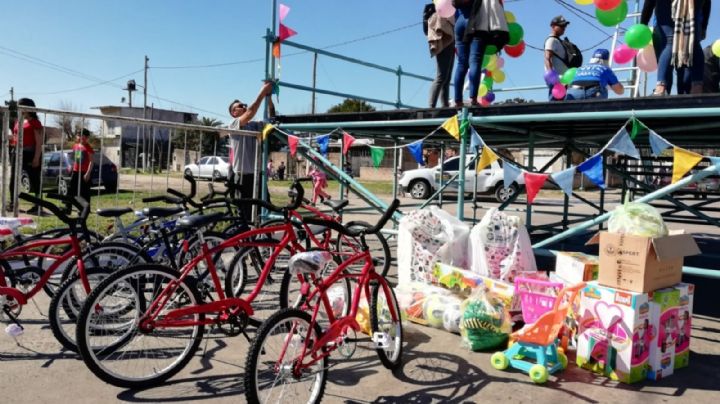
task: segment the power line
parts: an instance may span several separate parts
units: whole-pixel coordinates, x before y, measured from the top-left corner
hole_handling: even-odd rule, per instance
[[[582,15],[584,14],[592,18],[596,18],[583,10],[578,9],[578,8],[571,5],[562,0],[553,0],[557,3],[585,22],[592,27],[606,35],[607,35],[607,32],[595,25],[595,23],[587,19]]]
[[[143,71],[143,69],[139,69],[139,70],[111,79],[103,81],[98,83],[71,89],[61,90],[49,92],[34,92],[26,93],[29,95],[53,95],[72,92],[79,91],[103,85],[107,85],[118,80],[128,77]]]

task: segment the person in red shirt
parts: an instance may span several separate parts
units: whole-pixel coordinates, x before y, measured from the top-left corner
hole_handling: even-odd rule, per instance
[[[37,195],[40,191],[40,179],[43,127],[35,112],[22,112],[23,127],[22,150],[21,156],[22,160],[21,166],[23,171],[26,172],[29,180],[29,190]],[[15,202],[15,165],[18,141],[19,121],[14,124],[13,134],[9,139],[9,151],[11,162],[11,172],[10,193],[12,197],[11,203],[7,207],[8,212],[14,210],[13,200]],[[18,106],[24,106],[35,107],[34,100],[27,98],[22,98],[18,100]],[[34,206],[28,212],[38,210]]]
[[[76,142],[72,149],[73,153],[73,160],[72,175],[69,189],[70,191],[69,196],[80,196],[90,203],[91,197],[91,175],[93,167],[92,157],[95,152],[88,142],[90,133],[87,129],[82,129],[79,134]]]

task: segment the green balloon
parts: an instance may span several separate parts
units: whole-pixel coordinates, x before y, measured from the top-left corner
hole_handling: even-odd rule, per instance
[[[483,68],[487,67],[488,64],[491,58],[491,55],[487,54],[485,54],[483,58],[482,65]]]
[[[628,6],[626,0],[622,0],[622,1],[616,8],[606,11],[596,8],[596,17],[601,24],[607,27],[612,27],[618,25],[626,19],[628,12]]]
[[[560,82],[565,85],[570,85],[574,79],[577,72],[577,68],[570,68],[560,77]]]
[[[487,46],[486,46],[484,54],[487,55],[493,55],[498,53],[498,50],[496,46],[494,45],[489,45]]]
[[[493,85],[494,81],[493,81],[492,77],[485,77],[484,79],[483,77],[482,83],[487,87],[489,91],[492,90]]]
[[[517,23],[509,23],[508,26],[509,35],[509,39],[508,46],[515,46],[519,44],[523,39],[524,35],[524,31],[521,25]]]
[[[641,49],[648,45],[652,39],[652,32],[648,26],[643,24],[636,24],[627,29],[625,36],[625,42],[628,47],[635,49]]]

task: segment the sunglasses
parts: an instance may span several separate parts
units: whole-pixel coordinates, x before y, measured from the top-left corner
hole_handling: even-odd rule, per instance
[[[239,103],[238,106],[240,108],[247,109],[247,104],[241,103]]]

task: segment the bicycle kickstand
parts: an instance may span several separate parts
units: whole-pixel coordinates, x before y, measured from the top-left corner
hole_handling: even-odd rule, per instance
[[[5,313],[12,323],[13,323],[19,327],[20,327],[21,330],[24,330],[24,328],[11,312],[9,308],[7,306],[3,308],[3,312]]]

